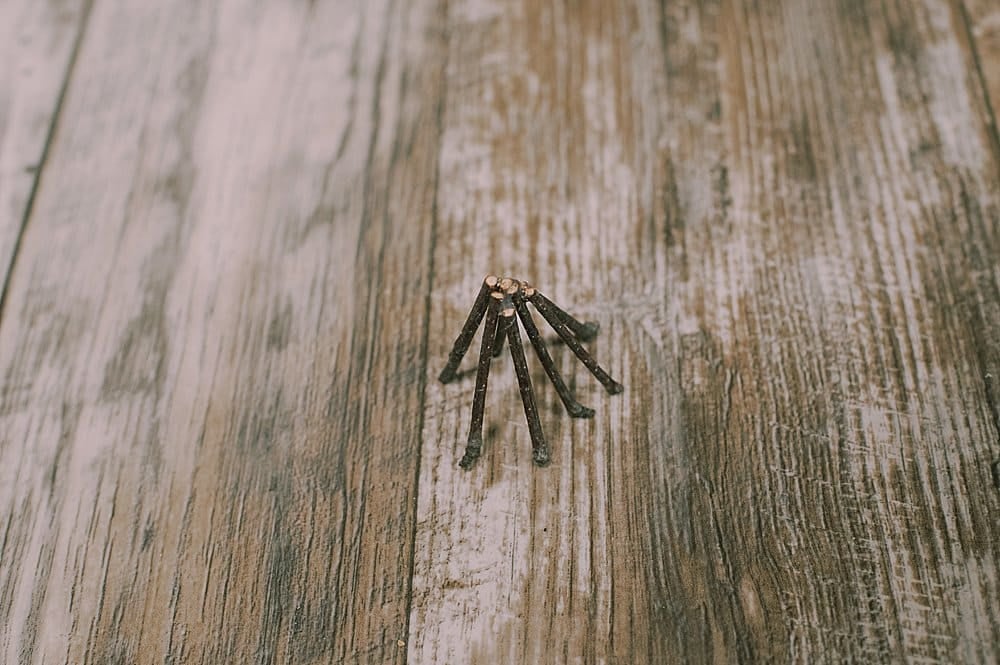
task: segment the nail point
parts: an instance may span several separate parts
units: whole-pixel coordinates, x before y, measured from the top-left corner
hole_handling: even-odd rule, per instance
[[[467,470],[471,469],[481,454],[482,442],[481,438],[471,438],[459,465],[461,468]]]

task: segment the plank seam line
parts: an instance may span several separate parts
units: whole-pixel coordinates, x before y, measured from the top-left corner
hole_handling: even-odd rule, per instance
[[[997,117],[990,96],[979,51],[976,44],[975,36],[972,26],[972,20],[964,0],[956,0],[958,5],[970,51],[977,80],[983,96],[983,101],[989,124],[988,132],[992,141],[995,157],[1000,169],[1000,129],[997,125]]]
[[[0,290],[0,326],[4,322],[9,290],[23,240],[34,206],[53,141],[59,125],[67,92],[75,70],[85,33],[88,25],[94,0],[87,0],[83,8],[77,33],[48,128],[42,150],[35,170],[35,174],[12,250],[10,260]]]
[[[414,518],[410,541],[408,580],[409,588],[406,605],[404,627],[404,638],[406,645],[402,658],[403,664],[408,663],[411,621],[413,605],[416,543],[417,533],[417,513],[419,505],[422,452],[427,403],[426,398],[428,380],[427,374],[430,363],[428,352],[431,329],[432,300],[434,277],[434,258],[436,247],[439,212],[438,202],[441,162],[441,148],[444,129],[444,115],[447,97],[447,75],[450,56],[450,45],[448,25],[449,5],[448,0],[442,0],[440,10],[443,22],[441,39],[443,43],[444,55],[440,71],[440,89],[435,116],[438,146],[434,169],[433,196],[431,204],[431,222],[429,247],[428,282],[425,299],[424,324],[424,336],[422,352],[423,364],[421,375],[420,416],[418,426],[419,437],[414,480]]]

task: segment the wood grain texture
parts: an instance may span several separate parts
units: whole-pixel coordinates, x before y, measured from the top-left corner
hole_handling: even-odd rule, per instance
[[[46,82],[3,84],[0,108],[25,109],[0,142],[4,169],[43,149],[46,156],[32,205],[13,206],[15,229],[30,208],[6,292],[0,337],[0,659],[12,663],[345,663],[996,662],[1000,657],[1000,349],[1000,153],[994,4],[986,0],[680,0],[152,1],[96,0],[90,5],[47,3],[33,25],[63,6],[68,21],[45,34],[84,36],[23,57],[46,60]],[[490,271],[527,279],[569,312],[602,325],[590,348],[626,392],[610,397],[562,344],[550,347],[556,363],[593,420],[570,420],[533,355],[528,358],[553,464],[536,469],[509,353],[497,360],[488,387],[484,453],[471,472],[458,469],[468,429],[477,342],[454,384],[435,381],[485,274]],[[35,180],[2,178],[0,192],[31,192]],[[57,72],[74,60],[61,102]]]
[[[88,5],[84,0],[72,0],[61,2],[39,2],[35,0],[6,0],[0,4],[0,275],[6,277],[30,204],[37,177],[45,157],[47,144],[59,112],[62,92],[69,75]]]
[[[523,277],[577,316],[600,320],[603,332],[589,348],[626,387],[626,394],[609,397],[564,347],[556,350],[555,361],[582,403],[597,410],[595,420],[570,420],[534,358],[531,366],[554,463],[543,471],[532,466],[530,441],[508,353],[490,376],[484,456],[468,474],[455,467],[467,433],[472,384],[429,384],[423,438],[410,649],[410,662],[603,662],[613,653],[624,662],[650,662],[653,645],[663,645],[647,583],[653,571],[646,507],[652,485],[647,456],[664,454],[670,394],[647,392],[654,370],[646,361],[663,362],[641,328],[626,330],[632,316],[664,300],[653,271],[660,239],[647,245],[648,220],[636,208],[642,194],[653,196],[658,137],[644,110],[656,108],[656,77],[662,74],[654,9],[607,3],[514,3],[450,2],[448,26],[450,39],[438,207],[439,215],[429,354],[442,359],[476,292],[481,271]],[[634,347],[642,344],[653,355],[641,360]],[[539,315],[536,323],[553,335]]]
[[[555,464],[543,472],[534,468],[509,366],[491,380],[487,448],[477,469],[466,475],[454,467],[463,445],[471,387],[429,386],[421,468],[410,655],[413,662],[606,662],[735,661],[992,662],[999,637],[996,519],[998,496],[989,472],[999,441],[988,381],[997,368],[989,352],[997,323],[997,156],[989,142],[983,92],[965,53],[961,26],[948,3],[684,3],[523,2],[508,6],[470,1],[450,3],[450,43],[430,352],[442,360],[486,269],[524,276],[604,326],[595,348],[627,389],[621,398],[606,397],[565,352],[558,360],[597,417],[592,422],[567,420],[551,390],[542,391]]]
[[[434,3],[197,2],[96,2],[16,267],[0,337],[3,382],[0,457],[0,660],[12,663],[400,662],[405,639],[420,427],[433,190],[443,43],[435,32],[439,11]]]

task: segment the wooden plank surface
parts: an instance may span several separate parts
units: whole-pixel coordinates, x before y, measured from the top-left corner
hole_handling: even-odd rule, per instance
[[[6,277],[10,262],[14,255],[24,221],[30,207],[37,176],[46,156],[48,141],[55,128],[54,121],[58,117],[62,96],[85,20],[88,4],[83,0],[52,3],[33,0],[6,0],[0,4],[0,273]]]
[[[9,283],[0,329],[0,650],[5,663],[191,662],[325,663],[995,662],[1000,656],[1000,468],[1000,156],[995,113],[1000,50],[993,48],[994,5],[978,0],[894,2],[705,0],[553,0],[288,3],[94,0],[63,101],[29,102],[22,86],[4,84],[5,104],[58,120]],[[627,390],[609,397],[561,344],[552,355],[594,420],[569,420],[533,358],[528,358],[554,462],[535,469],[509,356],[497,361],[489,386],[484,454],[472,471],[460,471],[474,378],[443,385],[435,381],[486,271],[527,278],[572,312],[603,326],[590,348]]]
[[[662,100],[656,87],[663,74],[655,8],[602,3],[449,3],[449,61],[441,163],[430,356],[443,359],[482,278],[469,265],[527,279],[581,317],[601,319],[602,333],[590,349],[626,387],[625,394],[609,397],[564,348],[555,353],[560,369],[583,403],[597,410],[595,419],[570,421],[537,364],[532,381],[539,390],[544,428],[553,446],[553,465],[541,471],[532,466],[528,435],[509,357],[503,356],[490,381],[485,455],[471,473],[454,465],[464,448],[472,379],[449,385],[429,384],[421,466],[410,654],[411,662],[601,662],[613,654],[623,662],[648,662],[664,638],[655,622],[656,590],[646,585],[657,564],[651,549],[648,508],[658,469],[648,465],[649,456],[669,455],[669,439],[676,435],[670,394],[656,375],[667,359],[641,326],[628,330],[628,323],[654,316],[663,302],[664,271],[659,232],[643,197],[658,198],[659,123],[654,110]]]
[[[996,303],[996,289],[977,286],[975,277],[997,269],[997,162],[988,142],[975,77],[955,77],[965,69],[958,32],[945,3],[877,9],[858,3],[581,3],[519,3],[516,8],[463,1],[450,5],[450,46],[430,350],[442,359],[481,278],[452,258],[526,277],[605,325],[596,350],[628,388],[625,396],[608,398],[565,353],[562,366],[598,414],[594,422],[566,420],[550,391],[544,403],[556,461],[548,471],[534,471],[510,368],[493,380],[487,456],[471,475],[455,469],[464,436],[471,383],[429,389],[421,466],[410,656],[416,662],[665,662],[684,654],[697,660],[819,661],[833,649],[847,661],[990,662],[998,637],[994,486],[989,475],[998,437],[987,399],[976,321],[998,322],[975,303]]]
[[[251,662],[399,662],[406,631],[419,428],[433,193],[442,44],[435,31],[439,10],[434,3],[96,2],[33,213],[18,257],[0,337],[3,378],[0,463],[0,609],[1,661],[14,663]]]

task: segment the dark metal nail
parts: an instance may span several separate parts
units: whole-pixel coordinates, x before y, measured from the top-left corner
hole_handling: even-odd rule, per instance
[[[550,460],[549,450],[541,426],[528,368],[515,316],[515,306],[511,300],[510,296],[506,296],[501,306],[502,315],[507,321],[506,326],[510,349],[519,386],[520,393],[532,443],[534,463],[539,466],[546,466]]]
[[[484,416],[485,400],[492,357],[492,346],[495,338],[498,321],[499,302],[502,295],[496,292],[490,292],[487,298],[488,304],[485,316],[486,321],[482,339],[472,411],[472,415],[467,446],[460,465],[463,469],[469,469],[479,456],[482,448],[482,432]]]
[[[548,351],[527,305],[530,301],[564,342],[604,386],[609,393],[618,394],[624,388],[607,374],[580,343],[597,335],[598,325],[592,322],[582,323],[561,309],[532,287],[512,279],[487,275],[471,311],[450,353],[448,363],[438,378],[446,383],[454,379],[458,368],[471,343],[480,324],[485,316],[468,440],[465,452],[459,464],[464,470],[472,467],[482,451],[485,400],[492,359],[501,354],[505,337],[513,359],[523,406],[532,441],[533,461],[541,467],[550,462],[550,454],[544,436],[517,321],[521,321],[545,371],[571,416],[587,418],[593,416],[593,410],[578,403],[568,389]]]
[[[517,313],[539,360],[556,390],[568,413],[574,418],[591,418],[594,414],[594,410],[579,403],[569,390],[548,351],[530,312],[526,305],[522,289],[512,297]],[[531,289],[527,284],[521,286]]]
[[[502,354],[504,347],[504,343],[506,339],[506,331],[502,325],[498,325],[494,341],[492,355],[493,353],[493,358],[497,358]]]
[[[599,324],[596,322],[581,322],[540,293],[535,290],[535,297],[544,301],[545,303],[573,333],[579,340],[585,342],[593,340],[597,336],[599,329]]]
[[[489,295],[497,286],[499,278],[493,275],[487,275],[484,280],[479,293],[464,325],[451,350],[447,364],[440,374],[438,379],[443,383],[448,383],[455,378],[457,370],[471,343],[487,309]]]
[[[501,278],[495,288],[504,295],[512,298],[516,294],[520,292],[521,288],[521,283],[517,280],[509,278]],[[495,358],[501,355],[504,347],[504,343],[506,339],[506,330],[498,327],[497,335],[495,341],[493,351],[493,357]]]
[[[587,368],[602,384],[609,394],[617,394],[623,391],[623,386],[617,382],[600,366],[572,333],[568,326],[550,306],[551,302],[535,289],[525,289],[525,295],[528,299]]]

